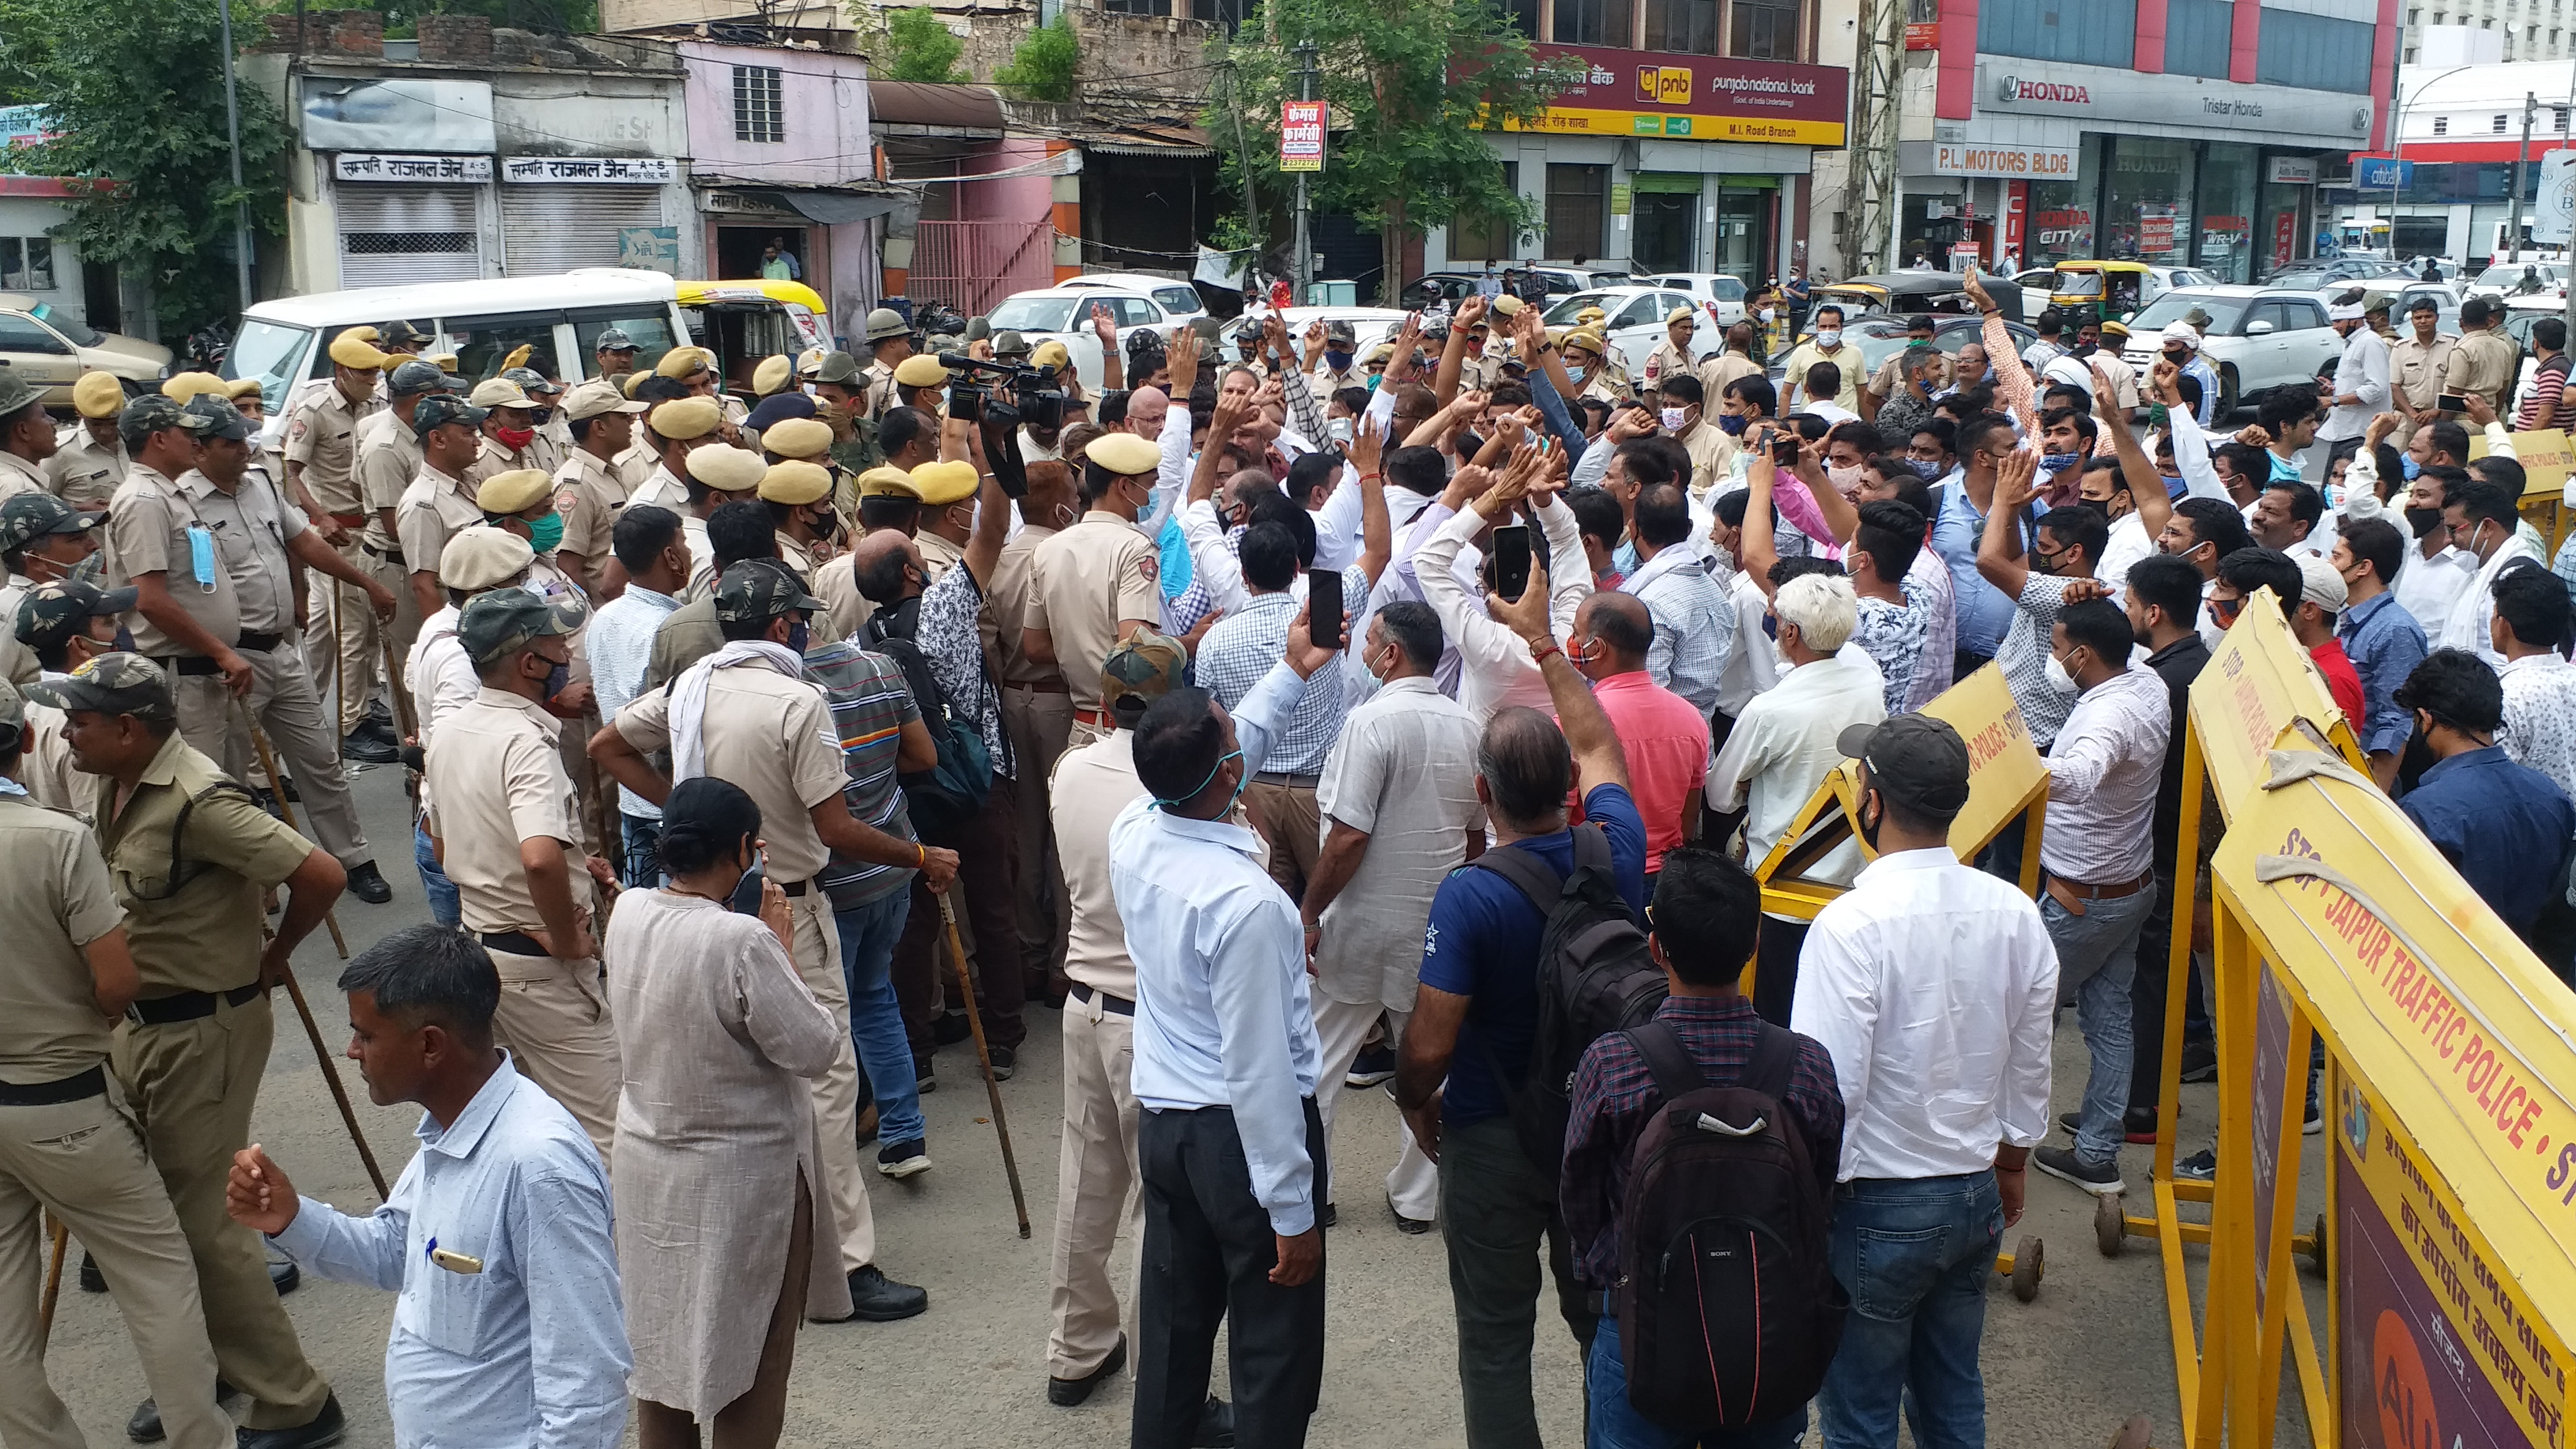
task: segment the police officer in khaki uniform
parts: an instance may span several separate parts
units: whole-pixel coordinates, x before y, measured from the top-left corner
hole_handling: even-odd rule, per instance
[[[7,582],[0,589],[0,627],[15,621],[19,606],[32,589],[48,581],[65,579],[98,549],[94,520],[47,493],[22,493],[0,502],[0,563],[6,564]],[[39,668],[33,655],[13,636],[0,636],[0,678],[21,685],[34,682]]]
[[[680,509],[684,535],[695,563],[686,598],[697,598],[712,588],[716,571],[713,549],[707,534],[708,520],[715,510],[730,502],[755,500],[766,466],[757,452],[711,441],[688,452],[685,463],[689,478],[687,499]]]
[[[862,472],[855,481],[861,535],[890,527],[910,537],[918,537],[921,495],[910,474],[889,464]],[[875,606],[857,591],[852,552],[845,551],[816,570],[814,591],[825,601],[828,626],[823,633],[830,638],[845,638],[856,634],[873,614]]]
[[[1158,444],[1130,433],[1111,433],[1093,441],[1086,451],[1081,493],[1087,509],[1079,521],[1040,546],[1032,562],[1032,579],[1023,615],[1021,650],[1032,663],[1057,665],[1071,693],[1074,711],[1068,747],[1077,747],[1108,733],[1115,721],[1103,713],[1098,687],[1106,657],[1114,645],[1156,624],[1161,615],[1154,550],[1134,521],[1149,503],[1161,456]]]
[[[531,399],[535,435],[528,451],[532,460],[529,464],[551,474],[561,467],[571,446],[568,424],[562,413],[561,402],[566,389],[533,367],[521,366],[504,369],[500,377],[515,384]]]
[[[503,375],[478,384],[468,396],[469,405],[486,410],[479,426],[481,437],[477,458],[466,474],[469,485],[476,485],[498,473],[532,468],[550,472],[537,462],[535,402],[518,384]]]
[[[196,430],[208,423],[165,396],[150,393],[127,404],[119,426],[132,463],[110,506],[104,549],[109,584],[137,589],[137,611],[132,622],[135,651],[178,677],[217,679],[234,696],[247,696],[255,680],[254,666],[237,650],[242,644],[239,604],[231,574],[222,564],[212,529],[178,479],[196,466]],[[222,698],[195,700],[182,728],[220,758],[230,725]],[[264,652],[283,640],[274,635],[246,641]]]
[[[344,333],[328,349],[334,366],[332,385],[311,390],[290,407],[285,448],[287,491],[319,532],[324,543],[363,571],[362,538],[367,516],[357,477],[357,424],[383,406],[378,397],[381,370],[395,359],[355,335]],[[378,762],[391,758],[395,745],[389,730],[366,725],[368,705],[382,673],[376,621],[335,587],[315,587],[308,594],[305,655],[321,665],[327,686],[335,685],[340,735],[359,737],[350,757]]]
[[[621,384],[634,370],[637,347],[631,336],[621,328],[607,327],[599,333],[593,342],[596,377]]]
[[[270,1276],[261,1242],[227,1217],[223,1198],[232,1155],[248,1144],[250,1123],[274,1035],[268,991],[290,968],[290,952],[319,924],[344,886],[343,870],[332,858],[263,810],[212,761],[179,738],[169,676],[138,654],[110,652],[53,686],[68,716],[66,734],[77,766],[97,778],[92,809],[141,985],[114,1042],[113,1066],[194,1258],[205,1324],[223,1380],[252,1398],[238,1443],[246,1449],[299,1449],[337,1443],[346,1429],[336,1398],[306,1359]],[[283,884],[288,896],[273,939],[263,946],[262,892]],[[162,1433],[156,1407],[149,1400],[128,1435],[145,1443]]]
[[[922,868],[934,889],[944,889],[958,868],[955,853],[889,835],[853,817],[843,795],[849,778],[827,704],[819,687],[757,656],[724,668],[703,660],[665,690],[653,690],[628,705],[592,739],[589,752],[607,774],[657,805],[674,784],[645,755],[671,748],[678,778],[712,774],[742,787],[760,807],[767,877],[785,891],[793,920],[792,955],[801,977],[837,1020],[843,1045],[833,1066],[814,1089],[822,1156],[856,1315],[876,1321],[910,1316],[926,1307],[926,1292],[886,1278],[874,1265],[875,1235],[857,1150],[858,1064],[850,1042],[847,991],[831,900],[812,880],[832,853],[873,863]],[[747,560],[725,569],[714,594],[718,621],[729,644],[760,639],[802,653],[808,620],[824,608],[778,560]]]
[[[760,441],[763,454],[771,462],[796,461],[812,463],[824,468],[831,478],[831,498],[842,534],[853,533],[857,511],[855,476],[847,471],[834,455],[836,440],[829,425],[816,416],[790,417],[776,422],[762,431]]]
[[[237,651],[254,666],[254,682],[242,703],[291,767],[317,839],[347,870],[349,893],[371,904],[384,904],[392,895],[371,857],[339,759],[338,736],[326,722],[309,667],[287,625],[292,613],[293,569],[299,564],[355,590],[379,622],[391,618],[396,599],[389,589],[327,546],[284,499],[264,469],[250,466],[249,424],[223,400],[208,393],[187,404],[190,417],[201,422],[198,466],[177,480],[197,518],[211,529],[220,563],[231,580],[241,632]],[[173,681],[184,732],[198,749],[224,764],[236,778],[250,778],[251,748],[230,711],[231,695],[213,675],[185,673]]]
[[[628,494],[627,504],[650,504],[687,516],[690,511],[690,494],[686,458],[699,447],[721,445],[722,409],[711,399],[691,395],[660,403],[644,415],[645,427],[638,442],[651,450],[655,463],[647,479]]]
[[[707,398],[718,403],[725,429],[737,429],[748,417],[748,407],[723,389],[721,376],[716,372],[713,354],[703,347],[679,347],[666,352],[656,366],[656,375],[682,383],[693,395]]]
[[[133,610],[133,589],[103,591],[80,579],[61,579],[37,585],[9,615],[11,636],[34,656],[43,683],[56,682],[94,657],[117,650],[123,617]],[[38,805],[74,815],[88,825],[92,792],[88,778],[73,765],[63,730],[65,716],[46,691],[26,700],[27,728],[18,779]]]
[[[951,374],[933,355],[922,354],[909,357],[895,367],[892,374],[893,402],[895,406],[913,407],[936,416],[944,415],[944,396]]]
[[[649,405],[627,400],[613,385],[596,380],[578,385],[566,394],[558,415],[568,421],[570,451],[552,475],[564,528],[557,561],[595,599],[604,603],[623,589],[622,569],[611,579],[614,527],[629,493],[617,474],[614,460],[634,443],[636,419]]]
[[[41,393],[13,369],[0,368],[0,499],[24,493],[46,493],[47,481],[43,466],[57,451],[57,433],[41,400]]]
[[[79,423],[57,437],[57,452],[45,462],[46,489],[83,512],[102,515],[124,475],[127,459],[115,426],[125,401],[124,391],[113,374],[97,371],[84,374],[73,387],[73,400]]]
[[[974,525],[979,475],[973,462],[962,459],[921,464],[908,475],[921,505],[914,536],[924,563],[925,585],[936,581],[962,559]]]
[[[446,376],[434,364],[406,358],[386,372],[387,407],[360,422],[357,432],[358,477],[367,522],[361,533],[360,562],[366,573],[397,595],[397,609],[391,628],[394,655],[406,658],[421,626],[422,614],[408,584],[408,572],[399,542],[397,513],[403,494],[422,469],[423,458],[414,425],[419,402],[446,391]]]
[[[570,670],[569,638],[586,620],[578,603],[545,601],[521,589],[497,589],[470,600],[459,619],[458,637],[483,684],[474,701],[442,718],[427,747],[425,778],[430,805],[426,825],[445,873],[458,891],[463,927],[490,951],[504,989],[493,1030],[526,1073],[579,1120],[606,1164],[610,1164],[622,1071],[602,983],[594,913],[595,887],[615,881],[606,862],[583,851],[573,783],[564,771],[557,741],[565,722],[545,704]]]
[[[880,307],[869,312],[863,332],[872,357],[863,374],[864,396],[860,414],[874,421],[899,402],[894,393],[894,370],[914,354],[911,326],[898,311]]]
[[[832,557],[831,551],[840,529],[839,517],[832,505],[832,480],[830,472],[818,464],[798,460],[773,463],[763,473],[757,492],[775,519],[780,555],[810,591],[817,569]]]
[[[566,775],[575,785],[578,801],[575,819],[582,830],[581,842],[591,853],[602,853],[609,845],[598,837],[597,786],[583,748],[598,722],[593,703],[591,672],[584,637],[593,604],[586,590],[557,560],[564,526],[550,478],[532,469],[496,475],[483,483],[477,493],[487,524],[530,544],[532,555],[524,586],[583,619],[567,638],[571,666],[565,680],[544,702],[549,711],[569,724],[558,736]]]
[[[1664,378],[1696,374],[1696,363],[1691,355],[1690,345],[1696,331],[1696,316],[1691,306],[1675,306],[1665,317],[1666,335],[1650,354],[1645,367],[1643,387],[1646,392],[1656,391]]]
[[[0,683],[0,932],[9,941],[13,968],[0,976],[0,1293],[22,1313],[38,1297],[42,1241],[39,1206],[72,1228],[105,1275],[155,1396],[173,1406],[163,1427],[174,1449],[229,1449],[234,1427],[216,1404],[216,1368],[189,1249],[133,1116],[110,1086],[111,1027],[132,1001],[139,983],[105,862],[82,820],[34,802],[23,787],[34,726],[18,691]],[[46,1380],[35,1335],[23,1330],[0,1335],[0,1438],[13,1445],[79,1446],[84,1438]]]
[[[414,411],[413,432],[422,452],[422,465],[401,496],[395,511],[395,525],[411,592],[424,620],[445,606],[437,575],[438,563],[449,538],[460,529],[479,525],[483,518],[468,476],[482,445],[478,429],[485,415],[482,409],[446,393],[425,398]]]

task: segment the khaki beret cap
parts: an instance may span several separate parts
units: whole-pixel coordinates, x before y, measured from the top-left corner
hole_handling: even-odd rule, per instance
[[[896,497],[918,501],[920,494],[910,475],[900,469],[889,466],[881,466],[862,473],[858,480],[859,496],[863,498],[885,496]]]
[[[782,458],[808,460],[822,456],[832,446],[833,436],[829,425],[813,418],[790,418],[774,424],[761,433],[763,449]]]
[[[112,418],[122,411],[125,400],[123,388],[115,376],[104,371],[92,371],[81,376],[73,387],[73,405],[83,418]]]
[[[660,376],[683,380],[711,368],[711,354],[701,347],[678,347],[667,351],[658,362],[655,371]]]
[[[1086,458],[1112,474],[1130,476],[1153,473],[1160,467],[1162,449],[1154,442],[1129,432],[1114,432],[1094,440],[1086,450]]]
[[[345,331],[334,340],[329,349],[329,356],[335,364],[365,371],[380,370],[394,359],[372,345],[373,329],[362,328]],[[355,334],[362,331],[368,334],[364,339]]]
[[[477,525],[457,531],[444,546],[437,567],[442,586],[472,593],[497,586],[529,567],[534,555],[530,543],[503,529],[488,525]]]
[[[693,479],[711,489],[731,493],[748,492],[760,486],[766,467],[759,455],[748,450],[720,444],[699,447],[687,456],[687,470]]]
[[[794,360],[783,354],[764,358],[755,369],[753,383],[755,394],[765,396],[778,391],[789,384],[795,375]]]
[[[915,489],[925,504],[943,507],[972,497],[981,480],[972,462],[963,460],[924,463],[914,469],[910,476]]]
[[[468,403],[474,406],[486,408],[497,407],[532,408],[536,405],[519,384],[503,377],[494,377],[477,385],[468,396]]]
[[[172,376],[161,385],[161,393],[172,400],[184,403],[203,393],[213,393],[230,399],[230,387],[224,380],[212,373],[200,371],[183,371]]]
[[[893,378],[898,385],[909,387],[934,386],[948,382],[949,371],[934,358],[926,354],[918,354],[906,359],[894,369]]]
[[[686,440],[704,437],[717,431],[722,421],[722,410],[714,398],[690,397],[670,400],[651,412],[650,423],[652,430],[663,437],[674,440]]]
[[[535,505],[538,500],[547,496],[551,488],[550,476],[539,469],[515,469],[494,474],[483,481],[476,493],[477,504],[487,515],[517,514]]]
[[[604,380],[595,379],[580,384],[569,391],[564,399],[563,408],[568,421],[582,421],[613,412],[639,414],[646,411],[648,405],[626,399],[615,385]]]
[[[828,470],[814,463],[799,461],[787,461],[771,465],[762,476],[758,488],[759,496],[766,501],[791,505],[810,504],[826,497],[831,492],[832,480]]]
[[[1038,343],[1028,354],[1028,363],[1031,367],[1064,369],[1070,365],[1070,353],[1065,343],[1055,339],[1048,339]]]

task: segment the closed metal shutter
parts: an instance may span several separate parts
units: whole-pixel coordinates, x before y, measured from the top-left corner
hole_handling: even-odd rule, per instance
[[[480,278],[482,269],[476,222],[476,187],[349,185],[333,189],[339,235],[341,286],[350,288]]]
[[[620,230],[629,227],[656,227],[664,224],[660,189],[648,186],[506,184],[500,187],[505,275],[526,276],[558,273],[577,267],[614,267],[620,263]]]

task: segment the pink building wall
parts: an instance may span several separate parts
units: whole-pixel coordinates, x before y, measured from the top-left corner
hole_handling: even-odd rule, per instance
[[[683,41],[677,46],[688,71],[685,92],[693,170],[697,175],[801,185],[836,185],[873,175],[864,59],[826,52]],[[777,143],[746,142],[735,139],[732,70],[736,65],[766,65],[780,69],[784,140]]]

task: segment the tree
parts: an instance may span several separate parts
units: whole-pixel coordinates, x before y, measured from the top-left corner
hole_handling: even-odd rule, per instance
[[[919,7],[893,11],[888,17],[886,27],[886,78],[898,81],[959,84],[971,82],[971,77],[956,65],[965,50],[963,40],[951,33],[930,8]]]
[[[1054,23],[1032,29],[1016,46],[1010,61],[992,77],[994,85],[1012,93],[1015,99],[1055,103],[1070,102],[1074,96],[1080,56],[1079,44],[1067,14],[1060,14]]]
[[[1281,100],[1297,98],[1295,44],[1313,41],[1332,130],[1324,172],[1313,178],[1315,206],[1349,212],[1381,233],[1383,295],[1391,298],[1401,284],[1404,241],[1465,214],[1528,227],[1535,210],[1510,188],[1487,138],[1507,121],[1532,125],[1579,72],[1573,62],[1544,61],[1492,0],[1421,3],[1417,0],[1266,0],[1269,13],[1245,22],[1228,56],[1238,68],[1237,98],[1254,157],[1275,155]],[[1207,119],[1213,136],[1230,138],[1236,117],[1213,110]],[[1251,36],[1276,33],[1277,45],[1252,43]],[[1271,186],[1285,180],[1272,171],[1261,180]]]
[[[216,6],[199,0],[0,0],[0,87],[45,105],[55,138],[13,155],[13,170],[65,178],[72,184],[71,219],[55,233],[74,244],[85,260],[113,263],[150,278],[164,335],[178,335],[238,310],[231,246],[237,204],[247,200],[253,229],[271,237],[284,233],[284,160],[291,138],[278,105],[268,93],[250,84],[238,88],[243,186],[230,182],[220,22]]]

